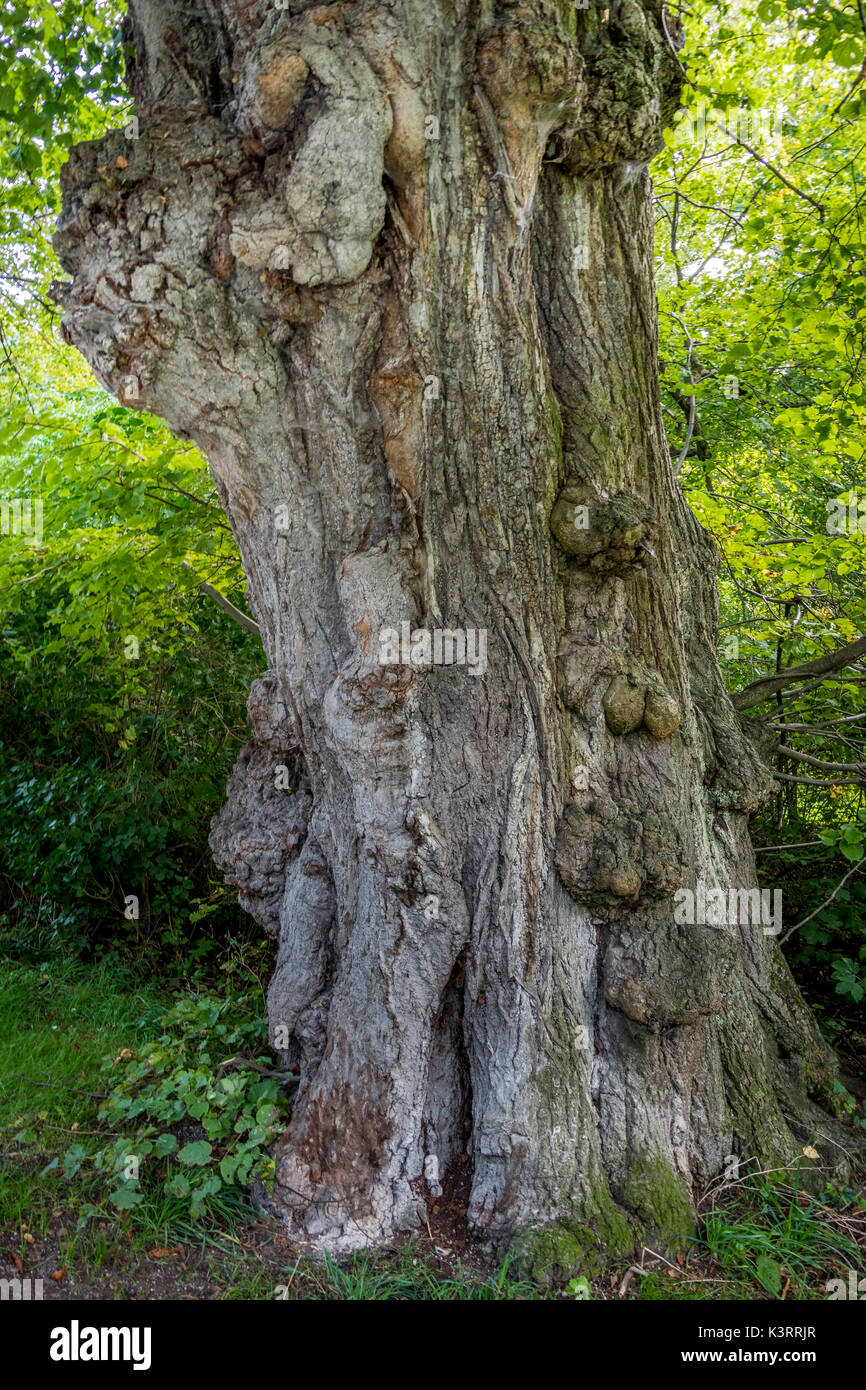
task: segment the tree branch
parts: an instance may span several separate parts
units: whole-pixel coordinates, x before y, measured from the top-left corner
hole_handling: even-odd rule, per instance
[[[236,622],[246,630],[260,636],[260,628],[257,622],[239,609],[214,587],[205,581],[199,580],[199,587],[210,597]],[[194,574],[194,570],[184,561],[183,568]]]
[[[858,774],[866,773],[866,764],[842,763],[824,760],[800,751],[789,746],[784,746],[784,756],[825,770],[834,771],[841,771]]]
[[[734,693],[731,697],[735,709],[741,712],[752,708],[771,698],[777,691],[802,680],[808,680],[814,677],[823,678],[853,663],[866,654],[866,635],[842,648],[812,661],[789,667],[753,682],[742,691]]]
[[[863,787],[866,781],[863,777],[838,780],[834,778],[820,778],[801,776],[774,771],[771,776],[776,780],[824,788],[854,786]]]
[[[794,925],[781,940],[780,945],[788,940],[795,931],[810,921],[834,900],[839,891],[853,874],[866,862],[866,857],[854,865],[845,875],[825,901],[809,915]]]
[[[727,135],[741,148],[747,152],[791,191],[797,196],[807,202],[816,209],[822,222],[825,217],[825,209],[823,205],[788,180],[780,170],[761,156],[751,146],[725,127],[723,127]]]
[[[758,846],[754,848],[754,854],[776,851],[783,851],[796,849],[806,847],[817,847],[823,845],[823,841],[817,840],[809,842],[801,842],[764,846]]]
[[[781,724],[771,723],[767,726],[776,731],[797,732],[808,733],[816,736],[823,733],[833,737],[844,737],[843,733],[833,733],[830,726],[862,720],[866,717],[866,713],[859,713],[853,715],[843,716],[832,720],[820,721],[814,724],[810,723],[789,723]]]

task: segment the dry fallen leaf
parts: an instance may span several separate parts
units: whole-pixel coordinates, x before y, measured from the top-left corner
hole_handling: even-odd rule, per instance
[[[181,1247],[177,1246],[168,1248],[162,1247],[155,1247],[147,1252],[150,1258],[166,1258],[180,1253]]]
[[[20,1276],[24,1274],[24,1265],[20,1256],[15,1252],[10,1251],[10,1256]]]
[[[64,1266],[52,1272],[51,1277],[52,1281],[58,1282],[64,1278],[68,1271],[68,1267]]]

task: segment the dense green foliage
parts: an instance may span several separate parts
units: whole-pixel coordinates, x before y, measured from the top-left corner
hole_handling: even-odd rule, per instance
[[[7,504],[0,540],[0,839],[0,929],[14,949],[44,950],[58,935],[79,945],[138,952],[168,949],[177,965],[207,945],[195,922],[204,915],[211,932],[237,922],[237,910],[217,882],[205,842],[210,818],[219,807],[227,772],[245,735],[244,705],[251,678],[262,666],[261,646],[202,596],[198,581],[206,580],[242,603],[242,578],[236,549],[202,456],[174,440],[161,423],[117,406],[94,382],[79,356],[59,343],[47,290],[57,270],[49,241],[59,202],[59,169],[69,145],[127,119],[116,4],[41,3],[0,8],[4,57],[0,71],[0,169],[5,205],[0,218],[0,423],[0,496]]]
[[[259,1001],[235,992],[221,998],[206,993],[192,997],[180,996],[161,1020],[162,1032],[140,1057],[127,1048],[104,1066],[114,1073],[112,1089],[98,1114],[114,1130],[134,1127],[134,1138],[122,1133],[93,1156],[94,1167],[120,1181],[109,1200],[119,1209],[128,1209],[145,1201],[140,1185],[142,1162],[154,1159],[167,1196],[190,1199],[191,1214],[198,1215],[207,1199],[232,1186],[248,1186],[257,1179],[268,1179],[274,1162],[262,1153],[280,1130],[279,1120],[287,1114],[286,1100],[279,1092],[279,1079],[270,1073],[271,1059],[266,1054],[266,1033]],[[63,1159],[65,1176],[72,1177],[88,1158],[87,1147],[80,1145],[68,1149]],[[179,1138],[176,1130],[189,1120],[195,1121],[196,1134]]]
[[[756,6],[734,0],[690,10],[687,25],[685,108],[654,171],[659,272],[663,400],[685,496],[720,545],[721,656],[730,689],[742,689],[758,676],[833,651],[866,631],[866,477],[863,472],[866,400],[862,366],[866,349],[866,89],[861,82],[866,38],[860,6],[767,1]],[[781,740],[775,761],[784,789],[752,826],[757,842],[808,844],[803,852],[760,855],[762,882],[784,890],[786,927],[811,916],[788,947],[795,966],[815,966],[849,1001],[860,1002],[866,988],[866,899],[863,797],[863,663],[813,687],[793,688],[748,716],[774,719]]]
[[[19,946],[47,942],[53,932],[88,942],[98,935],[138,946],[188,941],[191,912],[218,900],[206,843],[209,820],[220,804],[227,772],[245,734],[244,704],[250,681],[261,664],[261,647],[198,591],[199,578],[237,589],[240,569],[231,535],[215,504],[209,476],[197,452],[175,445],[161,426],[114,405],[79,373],[68,372],[63,349],[52,347],[42,366],[20,352],[16,366],[27,365],[26,400],[18,377],[7,382],[4,484],[5,496],[43,499],[42,544],[16,534],[0,536],[3,650],[0,659],[0,836],[4,845],[2,895],[7,929]],[[138,898],[137,917],[126,899]]]

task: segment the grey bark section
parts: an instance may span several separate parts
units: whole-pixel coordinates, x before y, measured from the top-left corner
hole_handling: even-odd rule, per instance
[[[246,707],[253,737],[243,748],[228,781],[226,807],[212,820],[209,842],[216,863],[223,872],[227,883],[237,888],[239,904],[271,935],[279,937],[282,907],[289,866],[297,859],[306,841],[312,806],[311,794],[276,673],[270,671],[255,681]]]
[[[786,1162],[831,1125],[815,1102],[831,1085],[833,1065],[773,943],[758,927],[677,927],[672,896],[682,885],[755,883],[746,819],[772,785],[724,690],[716,662],[715,552],[676,490],[658,401],[648,164],[677,98],[679,77],[656,3],[440,5],[418,0],[333,5],[209,3],[192,25],[176,0],[135,0],[129,25],[141,138],[113,134],[71,153],[56,248],[73,282],[59,289],[65,333],[119,398],[157,412],[206,451],[241,551],[270,674],[252,702],[253,744],[243,753],[212,835],[218,861],[281,946],[268,1004],[273,1035],[301,1065],[297,1105],[278,1153],[275,1205],[294,1233],[338,1251],[411,1227],[443,1182],[470,1173],[469,1220],[496,1243],[560,1221],[578,1253],[590,1239],[627,1249],[641,1225],[671,1237],[688,1221],[692,1192],[733,1152]],[[488,670],[380,662],[379,633],[407,621],[412,627],[486,630]],[[272,759],[297,758],[298,785],[272,795]]]

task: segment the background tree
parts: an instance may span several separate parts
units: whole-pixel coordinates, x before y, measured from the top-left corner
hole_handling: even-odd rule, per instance
[[[859,7],[771,3],[714,5],[692,16],[682,59],[691,73],[685,105],[653,170],[662,315],[663,401],[685,496],[724,554],[720,576],[722,664],[730,688],[742,687],[762,673],[825,656],[864,632],[863,323],[862,167],[864,143],[864,14]],[[864,933],[863,660],[782,689],[748,711],[763,727],[755,732],[773,752],[778,791],[753,822],[763,874],[784,887],[794,908],[785,939],[789,958],[828,996],[824,1023],[857,1064],[849,1028],[833,1017],[833,988],[851,1003],[863,999]]]
[[[105,395],[77,354],[61,346],[48,291],[58,267],[49,240],[59,209],[59,172],[71,144],[133,117],[123,79],[119,5],[64,2],[6,6],[0,16],[0,175],[4,191],[0,222],[0,416],[2,423],[0,570],[2,621],[0,760],[0,911],[5,937],[17,957],[65,948],[108,951],[122,970],[141,968],[163,951],[185,967],[237,921],[229,895],[216,883],[205,828],[244,737],[243,694],[260,662],[260,644],[217,615],[200,586],[240,598],[242,578],[237,551],[201,454],[189,444],[179,445],[159,421],[126,409]],[[127,895],[138,899],[138,917],[123,915]],[[193,933],[196,913],[206,915],[207,926]]]
[[[255,743],[240,760],[213,843],[250,906],[281,941],[270,1016],[302,1070],[298,1101],[277,1161],[276,1204],[295,1226],[332,1249],[354,1245],[416,1220],[425,1185],[465,1181],[472,1223],[499,1238],[516,1233],[567,1265],[593,1240],[626,1249],[644,1226],[670,1239],[690,1224],[690,1189],[741,1149],[772,1165],[819,1139],[831,1167],[848,1141],[819,1107],[830,1100],[834,1064],[763,924],[711,928],[678,924],[672,897],[684,885],[749,887],[757,881],[745,822],[774,786],[724,687],[718,666],[714,547],[677,490],[658,397],[648,164],[675,109],[682,78],[675,21],[658,4],[516,5],[480,15],[474,7],[212,5],[193,19],[175,4],[141,2],[127,25],[138,130],[77,148],[66,170],[58,251],[74,282],[62,291],[65,331],[123,403],[152,409],[207,452],[241,552],[270,670],[250,701]],[[379,633],[408,620],[412,628],[474,628],[489,632],[487,674],[379,663]],[[276,797],[274,768],[291,767],[291,792]]]

